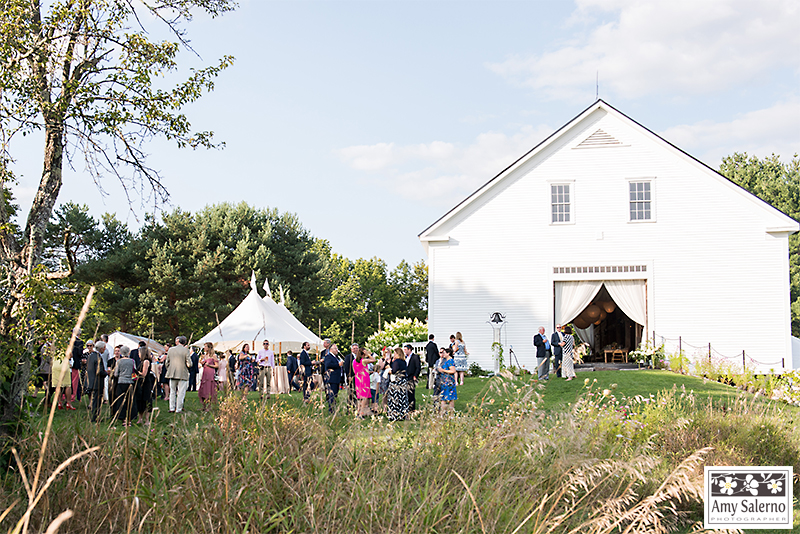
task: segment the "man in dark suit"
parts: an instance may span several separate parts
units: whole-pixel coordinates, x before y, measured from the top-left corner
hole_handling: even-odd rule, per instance
[[[293,389],[296,390],[300,389],[295,381],[295,376],[298,370],[298,359],[293,355],[292,351],[287,351],[287,362],[286,367],[288,376],[290,391]]]
[[[96,422],[102,404],[104,381],[107,373],[103,364],[101,353],[104,352],[106,347],[104,341],[98,341],[96,349],[89,352],[87,359],[87,391],[91,396],[91,421]]]
[[[533,338],[533,343],[537,350],[537,374],[539,380],[549,380],[549,375],[550,343],[545,333],[545,329],[543,326],[538,328],[538,333]]]
[[[558,377],[562,377],[561,368],[564,342],[563,339],[562,328],[560,324],[556,325],[556,329],[551,338],[551,344],[556,375]]]
[[[419,355],[413,351],[413,347],[411,344],[407,344],[403,349],[407,360],[407,368],[406,372],[409,390],[408,389],[409,411],[414,411],[416,408],[416,403],[415,390],[421,371],[421,365]]]
[[[309,389],[312,378],[313,369],[312,366],[312,362],[307,351],[310,349],[310,342],[304,342],[299,357],[299,365],[302,370],[301,376],[302,380],[302,388],[304,401],[308,403],[309,397]]]
[[[189,381],[189,391],[197,391],[197,376],[199,372],[199,355],[194,347],[190,356],[191,360],[190,374]]]
[[[433,389],[433,381],[434,375],[433,371],[435,364],[439,357],[437,344],[434,341],[434,335],[430,334],[428,339],[430,339],[425,348],[426,358],[426,362],[428,365],[428,372],[427,389]]]
[[[129,357],[134,360],[135,369],[139,369],[140,367],[141,358],[139,354],[139,348],[147,345],[145,341],[139,341],[137,348],[131,350]]]
[[[325,371],[324,364],[324,360],[328,353],[330,349],[331,343],[330,339],[327,338],[323,340],[323,348],[318,355],[318,359],[313,362],[315,366],[317,366],[324,379]]]
[[[338,348],[336,344],[331,344],[327,350],[323,362],[323,368],[324,372],[323,377],[329,413],[333,414],[335,409],[336,400],[342,379],[342,363],[339,359]]]

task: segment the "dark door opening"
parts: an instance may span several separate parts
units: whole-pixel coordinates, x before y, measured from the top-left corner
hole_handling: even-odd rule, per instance
[[[643,326],[630,319],[616,304],[604,285],[603,285],[593,300],[573,321],[573,326],[580,329],[577,333],[582,342],[590,343],[590,349],[584,360],[589,361],[604,361],[606,350],[620,349],[626,352],[634,351],[640,344],[643,333]]]

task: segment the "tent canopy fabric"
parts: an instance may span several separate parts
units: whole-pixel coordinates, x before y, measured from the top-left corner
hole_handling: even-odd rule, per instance
[[[268,307],[274,307],[293,328],[305,336],[304,340],[308,341],[312,346],[322,346],[322,340],[309,329],[302,324],[283,304],[276,304],[268,294],[262,299]]]
[[[113,347],[120,345],[128,346],[132,350],[138,348],[140,341],[145,341],[150,352],[156,354],[162,354],[166,348],[165,346],[151,339],[118,331],[109,335],[108,347],[110,352],[113,352]]]
[[[299,351],[303,342],[307,341],[314,345],[321,344],[321,340],[306,329],[302,332],[296,325],[303,326],[289,312],[270,299],[263,301],[255,288],[255,284],[251,282],[251,291],[238,307],[210,332],[192,345],[201,346],[210,341],[216,351],[223,352],[227,350],[238,351],[247,343],[252,352],[258,351],[263,340],[269,340],[272,348],[275,352],[290,350]]]

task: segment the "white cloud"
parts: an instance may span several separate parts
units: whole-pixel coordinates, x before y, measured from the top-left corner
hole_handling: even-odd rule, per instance
[[[479,135],[467,146],[438,141],[425,144],[399,145],[392,143],[381,143],[348,147],[335,151],[341,160],[354,169],[370,173],[371,177],[395,193],[404,197],[417,200],[422,199],[436,205],[451,205],[461,200],[536,145],[553,132],[553,128],[542,125],[536,127],[524,125],[511,135],[498,132],[487,132]]]
[[[705,121],[671,127],[658,134],[716,169],[723,157],[738,152],[743,152],[763,158],[774,153],[780,155],[784,161],[788,161],[794,154],[800,154],[800,99],[796,98],[776,104],[769,108],[748,112],[728,122],[719,122]]]
[[[599,70],[601,95],[611,92],[623,98],[634,98],[653,93],[675,93],[702,94],[727,89],[736,84],[758,82],[774,69],[800,70],[800,8],[796,0],[756,1],[738,0],[577,0],[578,8],[567,23],[566,31],[580,25],[587,26],[586,30],[552,51],[529,56],[514,56],[503,62],[489,65],[490,69],[514,82],[537,89],[554,98],[574,98],[594,88],[595,75]],[[596,21],[611,16],[611,21]]]

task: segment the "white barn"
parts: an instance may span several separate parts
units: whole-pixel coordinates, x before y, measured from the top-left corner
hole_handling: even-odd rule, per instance
[[[535,369],[535,352],[530,340],[540,324],[551,334],[556,323],[589,326],[580,333],[594,344],[595,355],[611,344],[633,351],[644,336],[675,350],[679,342],[688,356],[702,355],[728,358],[760,370],[792,368],[789,287],[788,236],[798,230],[798,223],[599,99],[598,101],[516,161],[418,235],[429,258],[429,330],[441,345],[451,333],[462,332],[472,360],[491,370],[493,333],[489,318],[494,311],[506,316],[500,337],[508,364],[510,348],[524,367]],[[597,318],[598,309],[585,310],[593,303],[609,307]]]

